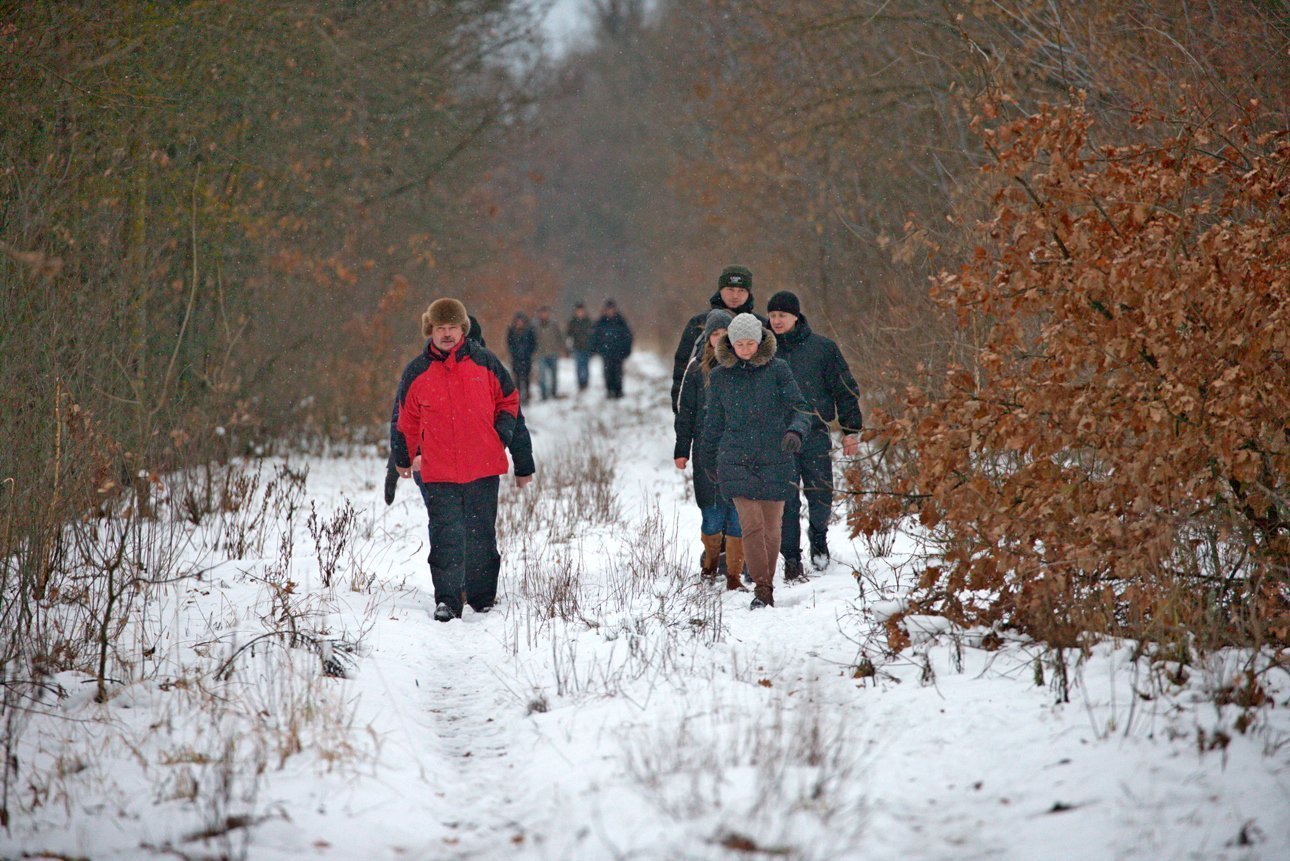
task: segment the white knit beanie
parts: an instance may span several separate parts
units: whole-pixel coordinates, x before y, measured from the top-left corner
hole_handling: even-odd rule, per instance
[[[739,313],[731,322],[727,328],[727,335],[731,343],[741,340],[751,340],[760,344],[763,336],[763,326],[759,319],[750,313]]]

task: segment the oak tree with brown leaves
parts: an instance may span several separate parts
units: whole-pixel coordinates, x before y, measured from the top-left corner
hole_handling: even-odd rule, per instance
[[[857,532],[878,531],[914,514],[939,548],[919,582],[913,606],[971,624],[1015,627],[1057,646],[1074,645],[1083,631],[1106,631],[1154,641],[1196,637],[1200,646],[1290,642],[1290,133],[1255,101],[1234,121],[1220,126],[1191,110],[1136,116],[1139,143],[1094,146],[1092,117],[1078,100],[1003,122],[995,102],[975,124],[994,161],[985,168],[999,183],[990,219],[970,260],[936,279],[934,294],[978,344],[973,362],[953,365],[936,394],[911,386],[901,410],[875,416],[869,438],[904,456],[889,488],[856,505],[849,521]]]

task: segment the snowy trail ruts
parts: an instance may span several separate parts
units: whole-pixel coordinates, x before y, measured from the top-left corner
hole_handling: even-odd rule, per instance
[[[466,611],[467,619],[447,623],[429,622],[436,627],[432,654],[427,656],[429,671],[423,700],[432,720],[442,773],[431,776],[435,790],[430,813],[446,827],[445,856],[455,858],[499,857],[499,849],[524,839],[526,821],[533,821],[532,784],[525,775],[531,745],[521,744],[517,702],[492,671],[501,659],[501,646],[481,628],[489,621]]]

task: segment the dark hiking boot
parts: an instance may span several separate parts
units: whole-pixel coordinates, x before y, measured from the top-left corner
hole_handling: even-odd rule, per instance
[[[827,546],[822,546],[812,547],[810,554],[811,563],[814,570],[819,571],[825,570],[831,561]]]
[[[437,606],[434,612],[433,616],[436,621],[443,622],[448,622],[455,618],[455,614],[447,604],[440,602]]]
[[[784,580],[786,584],[806,583],[809,580],[804,570],[800,559],[790,559],[786,558],[784,561]]]
[[[754,596],[750,604],[750,610],[754,610],[767,607],[774,607],[773,588],[759,585],[755,587]]]

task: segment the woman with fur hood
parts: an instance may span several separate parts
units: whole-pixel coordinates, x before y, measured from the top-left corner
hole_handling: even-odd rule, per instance
[[[733,315],[723,308],[710,311],[681,381],[674,424],[675,435],[674,462],[678,469],[684,470],[693,456],[693,478],[695,499],[702,514],[701,535],[704,551],[701,563],[701,575],[706,578],[716,576],[724,538],[727,562],[726,587],[731,590],[742,589],[741,577],[744,567],[744,548],[737,510],[730,498],[721,495],[717,486],[715,461],[700,457],[697,436],[704,426],[709,378],[716,361],[716,347],[725,337]]]
[[[779,550],[783,504],[796,488],[793,454],[800,450],[814,413],[801,392],[786,361],[775,358],[776,338],[753,314],[742,313],[734,317],[714,352],[717,365],[710,375],[700,458],[716,465],[719,492],[734,501],[742,531],[745,560],[755,588],[751,609],[773,606],[773,581]]]

